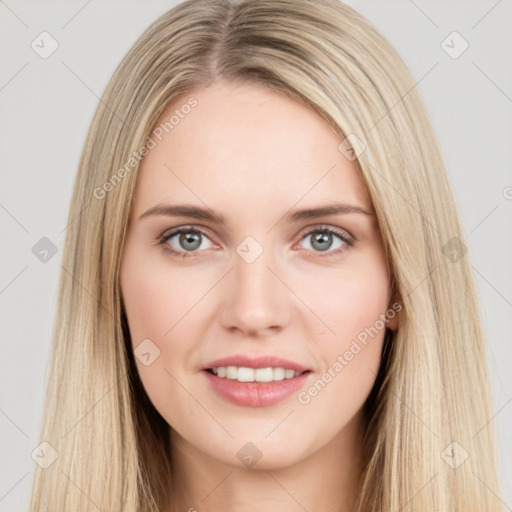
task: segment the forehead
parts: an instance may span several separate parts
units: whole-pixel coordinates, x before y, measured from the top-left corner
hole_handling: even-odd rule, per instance
[[[165,109],[155,127],[159,136],[151,135],[156,145],[142,160],[138,175],[135,196],[135,209],[139,212],[163,200],[200,201],[217,210],[228,209],[231,203],[239,213],[242,208],[262,215],[262,207],[281,206],[280,210],[290,208],[300,200],[300,207],[327,201],[345,201],[370,207],[369,198],[355,162],[347,159],[338,149],[340,140],[331,127],[306,105],[275,91],[258,84],[216,82],[211,86],[178,96]]]

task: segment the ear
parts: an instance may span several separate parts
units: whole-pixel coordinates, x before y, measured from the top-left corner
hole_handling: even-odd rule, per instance
[[[392,319],[390,315],[388,315],[389,318],[386,323],[386,327],[392,331],[396,331],[398,327],[398,312],[397,312],[392,308],[391,307],[391,311],[395,313],[393,318]],[[392,312],[391,315],[393,314]]]
[[[398,327],[398,319],[400,312],[403,308],[401,301],[399,299],[398,293],[393,292],[389,301],[388,306],[386,313],[387,320],[386,321],[386,327],[392,331],[396,331]]]

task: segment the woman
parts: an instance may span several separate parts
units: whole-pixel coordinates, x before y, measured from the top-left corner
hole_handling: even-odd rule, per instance
[[[42,438],[59,456],[36,474],[31,510],[106,510],[141,511],[213,510],[460,511],[499,511],[493,432],[484,426],[492,415],[483,337],[463,235],[436,138],[412,77],[392,46],[360,14],[336,0],[263,1],[189,0],[178,5],[151,25],[130,50],[114,74],[99,104],[83,151],[72,202],[65,251]]]

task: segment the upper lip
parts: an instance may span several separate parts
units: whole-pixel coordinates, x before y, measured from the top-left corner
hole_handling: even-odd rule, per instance
[[[212,368],[232,366],[253,368],[280,367],[287,369],[304,372],[310,369],[298,363],[278,356],[270,355],[253,356],[240,354],[225,357],[212,361],[203,367],[202,370],[212,369]]]

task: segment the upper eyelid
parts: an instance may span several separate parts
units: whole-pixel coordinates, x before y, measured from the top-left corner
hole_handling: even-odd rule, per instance
[[[165,230],[157,239],[167,239],[171,238],[175,236],[181,232],[194,231],[198,232],[211,239],[211,235],[207,232],[210,231],[205,227],[194,225],[182,225],[184,226],[179,226]]]
[[[309,235],[313,232],[329,231],[333,234],[337,236],[350,242],[355,242],[355,237],[346,229],[325,224],[317,225],[306,227],[300,230],[296,236],[301,236],[300,241],[305,237],[303,236]]]

